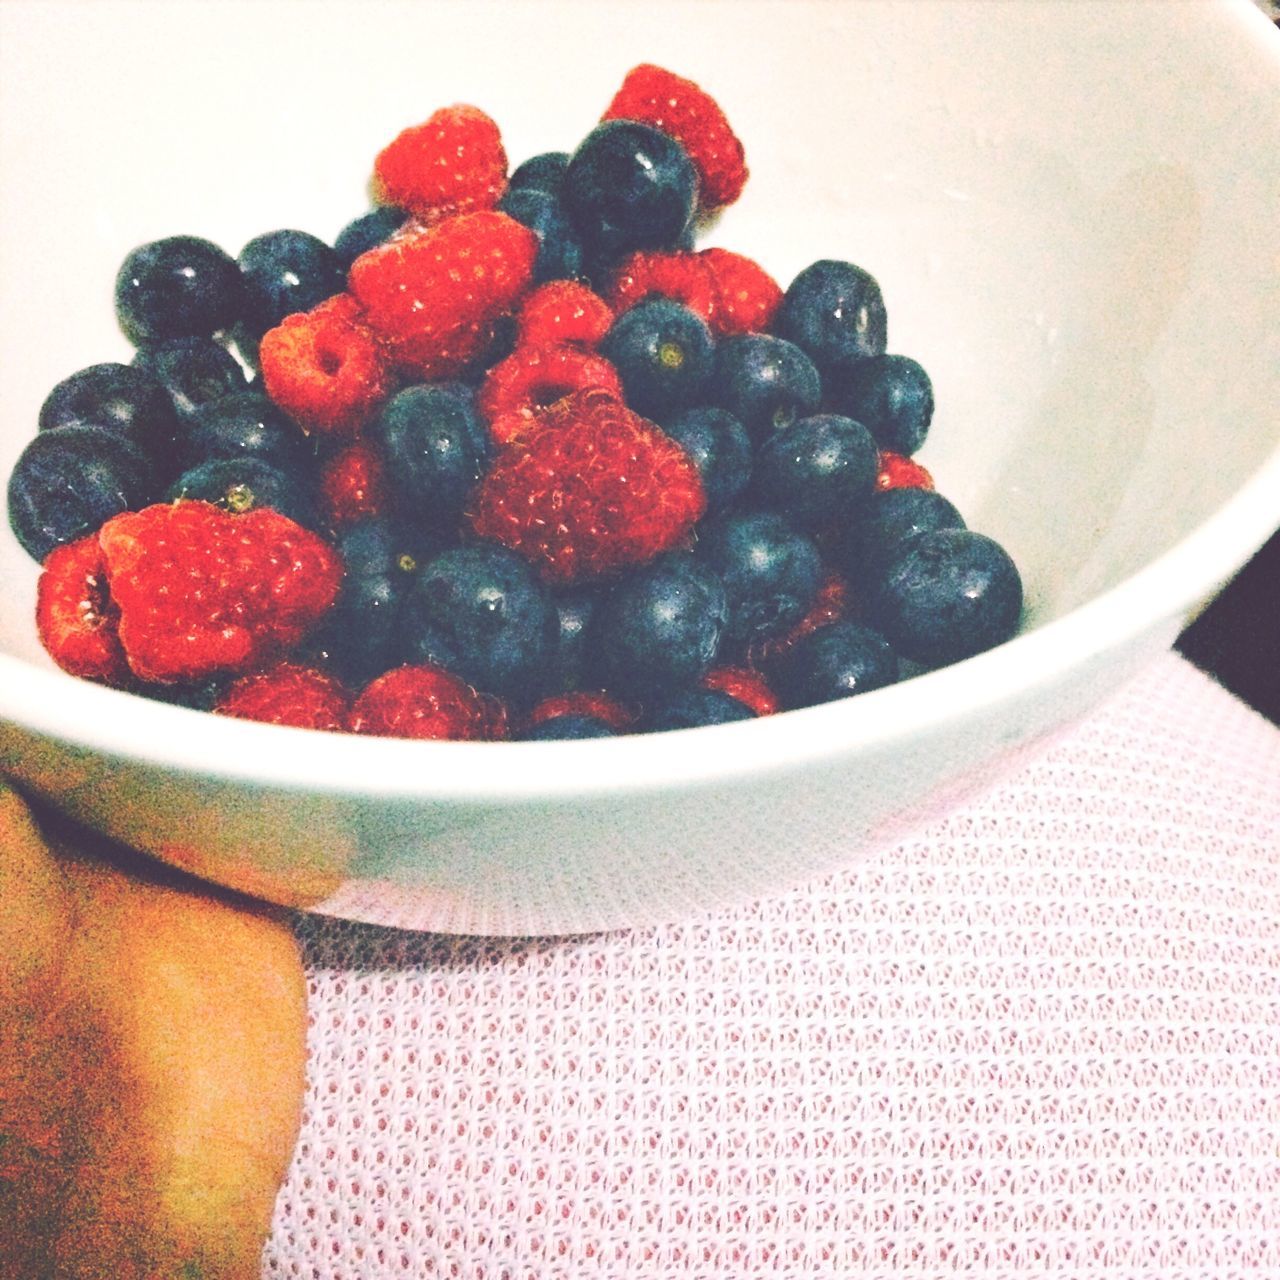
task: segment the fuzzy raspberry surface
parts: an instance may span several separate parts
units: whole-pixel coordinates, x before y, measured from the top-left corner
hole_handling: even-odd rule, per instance
[[[506,188],[507,159],[497,124],[484,112],[471,105],[460,104],[438,109],[423,123],[405,129],[377,155],[374,166],[376,182],[386,202],[419,215],[467,212],[495,207]]]
[[[890,451],[880,451],[879,456],[879,463],[875,487],[880,490],[915,487],[930,490],[934,489],[934,481],[928,470],[910,458]]]
[[[530,287],[538,245],[538,235],[504,213],[481,211],[452,217],[379,246],[358,257],[349,271],[348,286],[364,308],[367,322],[385,344],[396,367],[409,374],[427,380],[455,377],[484,352],[492,338],[494,322],[514,309]]]
[[[307,312],[290,315],[263,336],[258,353],[266,393],[306,430],[338,437],[354,437],[387,395],[389,390],[387,360],[380,343],[364,323],[360,306],[350,294],[339,294]]]
[[[828,571],[809,610],[786,632],[754,642],[748,649],[746,659],[749,666],[755,668],[790,650],[800,639],[821,627],[849,616],[852,608],[848,583],[843,576],[833,571]]]
[[[720,335],[767,332],[783,300],[784,292],[778,283],[755,261],[743,255],[717,246],[699,251],[697,255],[711,277],[715,299],[709,322],[714,332]]]
[[[683,145],[699,177],[699,204],[704,211],[724,207],[734,202],[741,193],[748,176],[743,147],[718,103],[697,84],[654,64],[641,64],[630,71],[602,118],[637,120],[667,133]]]
[[[518,345],[535,347],[571,343],[593,350],[607,333],[615,317],[613,310],[604,299],[585,285],[572,280],[552,280],[538,287],[524,300],[517,318]]]
[[[212,711],[225,716],[281,725],[332,731],[344,731],[352,699],[348,690],[332,676],[317,669],[286,661],[279,663],[265,671],[242,676],[231,683],[215,703]]]
[[[604,391],[575,392],[537,416],[528,434],[505,448],[477,488],[469,518],[476,533],[517,551],[550,583],[565,583],[595,579],[644,562],[681,544],[705,510],[706,498],[696,466],[672,439]]]
[[[620,401],[623,397],[623,386],[614,365],[602,356],[569,343],[539,347],[519,347],[488,372],[478,392],[477,407],[489,423],[492,436],[500,444],[507,444],[528,432],[538,412],[577,391],[597,389]]]
[[[113,516],[98,533],[110,594],[119,612],[118,635],[132,672],[146,680],[164,683],[204,677],[217,673],[242,673],[277,657],[299,641],[334,602],[343,572],[340,559],[327,542],[271,509],[262,507],[236,516],[203,501],[185,500]]]
[[[588,716],[599,720],[617,733],[624,733],[635,721],[636,713],[605,692],[581,690],[550,696],[539,701],[528,713],[525,727],[532,728],[548,720],[570,715]]]
[[[382,459],[377,449],[368,440],[357,440],[330,458],[321,469],[320,490],[324,513],[333,529],[342,529],[361,520],[378,515],[387,509],[390,500]]]
[[[614,273],[605,292],[606,299],[618,314],[651,296],[661,296],[681,303],[714,328],[714,313],[716,305],[716,286],[712,272],[700,254],[688,252],[637,251],[626,258]]]
[[[700,683],[705,688],[722,692],[734,698],[753,711],[756,716],[772,715],[779,710],[778,700],[761,674],[746,667],[715,667],[704,675]]]
[[[108,591],[105,563],[96,533],[54,549],[45,559],[37,587],[36,620],[39,639],[56,664],[71,674],[117,687],[128,685],[131,675],[117,632],[118,611]]]
[[[508,737],[505,708],[494,697],[482,695],[445,669],[429,664],[400,666],[374,679],[356,698],[348,718],[348,728],[354,733],[405,738],[494,741]]]

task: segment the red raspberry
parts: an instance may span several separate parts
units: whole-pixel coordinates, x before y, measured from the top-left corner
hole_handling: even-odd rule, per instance
[[[585,715],[599,720],[618,733],[624,732],[635,722],[636,714],[604,692],[573,691],[544,698],[530,710],[526,719],[527,728],[531,728],[548,720],[567,715]]]
[[[347,438],[356,434],[389,392],[386,356],[376,338],[362,322],[359,304],[348,294],[339,294],[307,312],[290,315],[263,336],[258,355],[267,394],[305,429]]]
[[[437,110],[425,123],[405,129],[375,158],[375,176],[386,202],[420,215],[467,212],[495,208],[506,187],[507,159],[497,125],[488,115],[473,106],[457,105]]]
[[[537,288],[525,299],[518,316],[518,345],[523,346],[542,346],[574,343],[594,349],[609,330],[615,317],[607,303],[587,286],[573,280],[553,280]]]
[[[528,432],[537,411],[555,403],[575,391],[599,389],[617,400],[623,400],[622,384],[613,364],[603,357],[575,346],[566,344],[546,347],[519,347],[490,370],[480,388],[477,398],[477,408],[488,421],[493,439],[504,445]]]
[[[111,594],[119,611],[118,635],[132,671],[146,681],[173,682],[224,672],[241,673],[270,660],[299,641],[334,601],[343,572],[339,557],[321,538],[265,506],[236,516],[203,501],[186,500],[113,516],[98,533]]]
[[[37,587],[36,621],[40,641],[58,666],[69,673],[121,688],[130,682],[130,671],[117,635],[118,611],[109,595],[105,564],[96,534],[53,549],[46,558]]]
[[[879,455],[879,468],[876,481],[877,490],[917,487],[932,490],[935,486],[931,475],[924,467],[905,456],[888,451],[881,451]]]
[[[734,667],[717,667],[707,672],[700,682],[703,687],[723,692],[734,698],[750,709],[758,716],[770,715],[778,711],[779,705],[776,697],[759,673],[746,668]]]
[[[743,147],[718,104],[696,84],[650,63],[631,69],[602,119],[622,118],[642,122],[664,131],[683,145],[697,171],[700,186],[699,201],[703,211],[723,207],[738,199],[748,176]]]
[[[650,252],[638,251],[625,259],[615,273],[605,294],[607,300],[619,314],[644,299],[656,295],[672,299],[686,306],[709,324],[714,325],[713,315],[715,307],[716,291],[713,275],[699,254],[678,252]]]
[[[674,441],[604,391],[576,392],[538,415],[528,435],[512,443],[498,456],[476,491],[470,518],[476,533],[514,549],[532,563],[549,582],[564,583],[596,578],[645,562],[680,543],[705,511],[705,496],[696,466]]]
[[[711,328],[720,335],[766,332],[783,300],[783,290],[773,278],[752,259],[725,249],[713,247],[700,251],[698,255],[712,278],[715,300],[710,319]]]
[[[413,375],[429,380],[455,377],[490,344],[494,321],[512,310],[529,287],[538,246],[538,235],[503,213],[482,211],[452,217],[418,232],[377,247],[355,259],[349,274],[349,287],[365,308],[369,325],[386,343],[396,364]]]
[[[810,609],[790,630],[779,636],[769,637],[754,643],[747,649],[746,660],[750,667],[755,668],[789,650],[800,639],[821,627],[844,618],[850,611],[849,586],[844,578],[834,572],[828,572]]]
[[[338,529],[379,514],[388,507],[389,497],[381,456],[371,443],[359,439],[332,457],[321,470],[320,487],[324,510],[331,527]]]
[[[356,698],[348,719],[348,728],[354,733],[418,739],[499,740],[507,736],[505,709],[496,699],[482,695],[445,669],[429,664],[400,666],[378,677]]]
[[[289,662],[281,662],[268,670],[240,677],[223,692],[213,707],[215,713],[237,718],[312,729],[339,731],[345,728],[352,696],[338,680],[322,671]]]

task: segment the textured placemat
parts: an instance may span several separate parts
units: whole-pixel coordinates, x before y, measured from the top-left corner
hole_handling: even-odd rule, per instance
[[[1172,654],[1007,782],[907,842],[804,889],[678,925],[563,940],[475,940],[411,934],[313,917],[300,920],[311,977],[310,1081],[303,1132],[264,1259],[265,1277],[459,1277],[471,1280],[551,1280],[559,1277],[982,1276],[1245,1277],[1280,1276],[1280,732]]]

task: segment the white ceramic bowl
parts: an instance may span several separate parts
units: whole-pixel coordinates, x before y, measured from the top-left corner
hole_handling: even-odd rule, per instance
[[[0,536],[0,768],[91,826],[213,878],[273,898],[367,920],[455,932],[544,933],[644,924],[777,889],[852,858],[1006,766],[1013,754],[1085,711],[1170,643],[1186,619],[1266,538],[1280,514],[1280,167],[1280,38],[1245,0],[1235,4],[655,3],[638,4],[0,5],[0,135],[4,181],[0,461],[7,475],[52,384],[88,363],[130,357],[110,310],[115,266],[135,243],[180,231],[208,236],[234,252],[257,231],[293,225],[330,238],[364,206],[371,159],[384,140],[441,104],[475,101],[501,123],[512,160],[577,143],[631,64],[655,60],[704,83],[723,103],[747,145],[753,180],[709,240],[756,256],[784,282],[814,257],[849,257],[878,275],[889,303],[891,349],[916,355],[932,373],[940,406],[922,458],[971,523],[1011,549],[1028,586],[1026,633],[998,650],[889,689],[765,721],[606,742],[484,745],[366,740],[218,719],[68,679],[42,655],[31,620],[36,569],[6,529]]]

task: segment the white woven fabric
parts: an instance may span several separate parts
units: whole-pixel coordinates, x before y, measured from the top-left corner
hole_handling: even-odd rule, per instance
[[[811,887],[682,925],[572,939],[484,941],[417,935],[317,918],[301,920],[312,980],[311,1075],[302,1136],[264,1259],[265,1277],[456,1277],[466,1280],[799,1277],[1087,1276],[1227,1279],[1280,1276],[1280,733],[1172,654],[1011,780],[905,843]]]

